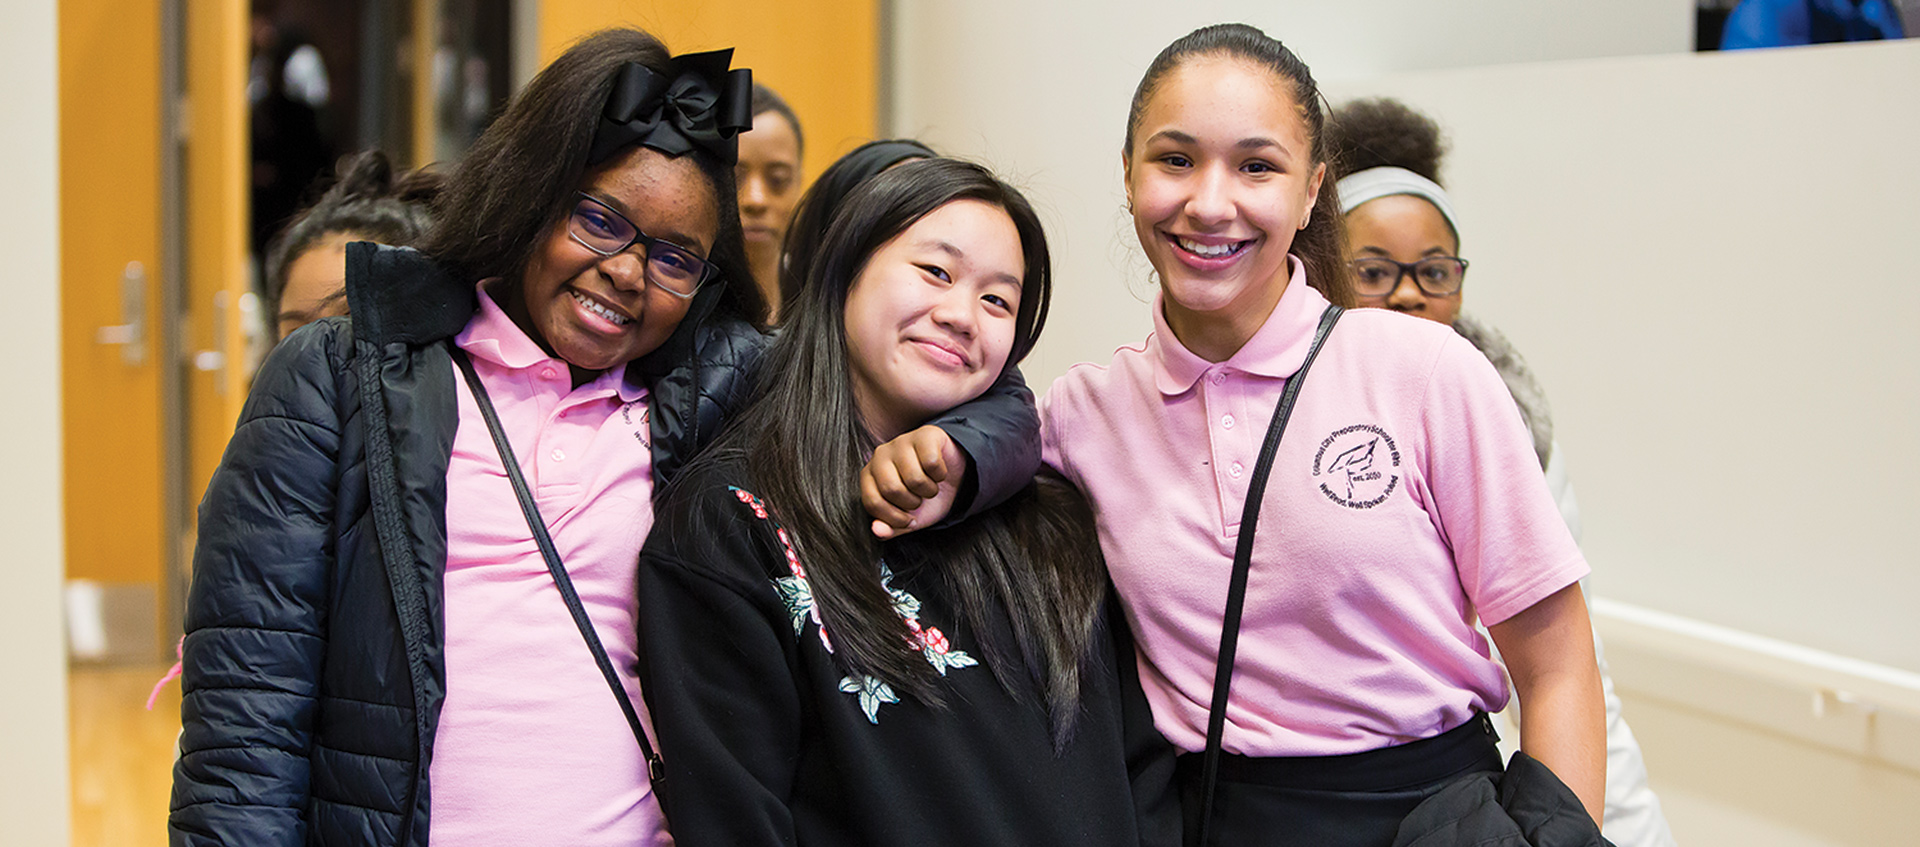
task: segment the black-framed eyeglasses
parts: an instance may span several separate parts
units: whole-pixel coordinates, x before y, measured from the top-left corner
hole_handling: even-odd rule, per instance
[[[1369,257],[1356,259],[1351,262],[1357,294],[1362,297],[1379,298],[1388,296],[1398,285],[1402,277],[1411,275],[1420,289],[1427,295],[1438,297],[1452,295],[1460,290],[1468,264],[1467,260],[1450,256],[1432,256],[1409,264],[1382,257]]]
[[[646,235],[621,214],[589,194],[577,192],[578,200],[568,219],[568,233],[577,243],[602,256],[613,256],[636,244],[641,245],[645,259],[645,276],[648,282],[681,299],[691,298],[699,287],[715,274],[715,266],[681,246]]]

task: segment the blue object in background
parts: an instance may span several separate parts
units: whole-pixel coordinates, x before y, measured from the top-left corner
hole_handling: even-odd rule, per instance
[[[1720,46],[1724,50],[1902,38],[1906,35],[1898,11],[1888,0],[1742,0],[1727,18]]]

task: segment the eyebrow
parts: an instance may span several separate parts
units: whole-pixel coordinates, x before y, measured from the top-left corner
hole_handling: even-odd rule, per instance
[[[1160,130],[1148,138],[1148,143],[1163,139],[1177,144],[1198,145],[1198,139],[1188,133],[1175,129]],[[1261,136],[1252,136],[1240,140],[1233,145],[1238,149],[1262,149],[1270,147],[1286,152],[1287,148],[1272,138]]]
[[[673,230],[663,232],[645,232],[648,236],[671,243],[684,249],[705,253],[710,251],[712,247],[698,248],[699,240],[685,232]],[[637,231],[645,231],[632,221],[634,214],[624,203],[613,197],[589,190],[581,192],[620,214]]]
[[[944,240],[936,239],[928,239],[920,243],[921,247],[934,250],[948,254],[957,261],[965,263],[967,259],[965,252],[955,245]],[[1024,290],[1024,281],[1017,276],[1003,272],[991,275],[995,281],[1007,283]]]
[[[276,315],[276,321],[298,320],[304,323],[319,319],[314,316],[347,298],[347,293],[344,287],[320,299],[312,308],[305,310],[283,310]]]
[[[1375,245],[1365,245],[1356,248],[1354,252],[1391,258],[1386,250]],[[1434,246],[1428,248],[1419,255],[1423,257],[1441,256],[1446,258],[1451,256],[1443,246]]]

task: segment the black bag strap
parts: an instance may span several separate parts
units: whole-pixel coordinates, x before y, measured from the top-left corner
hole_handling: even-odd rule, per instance
[[[657,784],[664,779],[664,763],[651,744],[629,695],[619,678],[590,618],[579,597],[550,537],[485,388],[466,354],[449,342],[448,346],[453,359],[460,369],[485,420],[512,484],[526,520],[549,571],[570,613],[621,708],[646,757],[651,781]]]
[[[1208,728],[1207,743],[1202,762],[1202,804],[1199,825],[1199,846],[1206,847],[1209,843],[1225,721],[1257,521],[1268,477],[1291,412],[1310,368],[1344,309],[1330,304],[1323,312],[1306,358],[1286,386],[1276,407],[1250,480],[1239,530],[1220,642]]]

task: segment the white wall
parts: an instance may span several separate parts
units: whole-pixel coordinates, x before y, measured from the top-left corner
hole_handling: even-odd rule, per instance
[[[0,136],[0,251],[7,259],[6,327],[0,334],[0,360],[7,363],[0,393],[8,398],[9,410],[0,420],[0,440],[9,446],[4,485],[0,485],[0,538],[6,538],[5,585],[0,594],[0,677],[7,682],[0,704],[0,825],[8,844],[63,845],[68,842],[67,714],[60,595],[63,560],[60,463],[59,302],[58,249],[56,0],[9,0],[0,15],[0,85],[0,116],[8,127]]]
[[[1920,272],[1902,259],[1919,233],[1920,146],[1920,40],[1882,44],[1576,62],[1414,74],[1339,86],[1339,94],[1391,93],[1443,119],[1456,142],[1445,173],[1464,219],[1463,253],[1473,260],[1467,305],[1505,328],[1541,373],[1580,494],[1596,594],[1911,671],[1920,671],[1920,554],[1908,531],[1920,508]]]
[[[1326,81],[1388,73],[1559,58],[1675,53],[1691,49],[1693,5],[1689,0],[1478,0],[1440,4],[1423,0],[1347,0],[1338,4],[1300,0],[1203,0],[1175,4],[1150,0],[973,0],[963,3],[898,0],[894,4],[892,134],[922,138],[944,152],[982,159],[1030,190],[1045,219],[1056,258],[1055,318],[1025,371],[1042,388],[1074,362],[1107,356],[1114,347],[1143,338],[1149,326],[1143,302],[1152,293],[1149,271],[1122,213],[1119,149],[1127,103],[1143,69],[1170,40],[1208,22],[1245,21],[1286,42]]]

